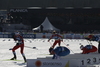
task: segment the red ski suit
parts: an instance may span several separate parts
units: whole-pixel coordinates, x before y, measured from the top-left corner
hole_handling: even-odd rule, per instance
[[[97,48],[96,47],[92,45],[92,49],[88,49],[84,47],[84,48],[80,50],[83,50],[82,54],[87,54],[92,52],[96,52],[97,50]]]
[[[24,46],[24,41],[22,36],[20,35],[15,35],[14,38],[15,41],[18,41],[18,43],[14,46],[12,50],[13,52],[20,47],[21,51],[20,49],[21,54],[23,54]]]
[[[53,34],[48,41],[51,39],[55,39],[55,42],[54,42],[52,47],[53,49],[58,42],[59,47],[60,45],[62,40],[60,39],[63,37],[57,34]]]

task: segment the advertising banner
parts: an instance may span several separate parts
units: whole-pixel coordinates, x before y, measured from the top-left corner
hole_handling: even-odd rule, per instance
[[[69,62],[66,58],[66,60],[62,59],[64,60],[59,59],[61,60],[54,59],[56,60],[52,59],[48,59],[50,60],[44,59],[27,59],[27,67],[69,67]]]

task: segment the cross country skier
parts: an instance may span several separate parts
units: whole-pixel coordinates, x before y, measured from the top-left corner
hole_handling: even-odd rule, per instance
[[[55,32],[57,31],[53,31],[53,33],[49,40],[48,39],[48,43],[51,39],[55,39],[54,43],[53,44],[49,49],[49,53],[51,49],[55,47],[58,42],[59,47],[61,43],[62,40],[63,42],[62,38],[64,38],[60,35]]]
[[[84,38],[90,41],[94,41],[98,42],[98,53],[100,53],[100,37],[95,35],[90,35],[86,38]]]
[[[90,53],[95,52],[97,51],[97,47],[96,47],[92,45],[87,45],[85,46],[81,45],[80,48],[82,50],[82,54],[86,54]]]
[[[15,46],[12,48],[12,52],[14,56],[14,57],[9,60],[16,60],[17,59],[15,50],[19,48],[22,49],[20,51],[23,57],[25,62],[26,62],[26,58],[23,52],[24,50],[24,42],[23,38],[18,31],[17,33],[16,31],[14,38],[13,38],[15,42],[17,42]]]
[[[55,42],[54,42],[52,47],[53,49],[58,42],[59,47],[63,38],[62,36],[56,33],[56,31],[53,31],[53,33],[49,40],[48,39],[48,43],[51,39],[55,39]]]

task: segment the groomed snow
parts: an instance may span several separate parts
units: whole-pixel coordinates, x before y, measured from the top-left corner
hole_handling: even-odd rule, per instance
[[[2,66],[3,67],[27,67],[27,63],[22,63],[24,62],[23,59],[22,55],[20,53],[20,47],[17,51],[16,49],[17,59],[20,60],[22,61],[7,61],[7,59],[11,59],[13,56],[12,51],[8,49],[12,48],[15,44],[16,44],[14,40],[9,38],[0,38],[0,67]],[[24,39],[25,41],[25,45],[24,52],[27,59],[35,59],[41,57],[51,56],[53,55],[49,55],[49,51],[48,50],[50,46],[51,46],[54,41],[55,40],[50,40],[50,42],[46,41],[49,39]],[[73,40],[69,39],[64,39],[62,43],[60,44],[63,46],[69,47],[68,48],[72,51],[71,52],[70,54],[81,53],[80,47],[79,43],[80,45],[80,43],[84,45],[88,45],[90,43],[86,40],[80,39],[71,39]],[[98,43],[96,42],[92,42],[94,41],[90,42],[97,47],[98,45]],[[67,46],[65,45],[69,44],[69,46]],[[56,46],[58,46],[57,44]]]

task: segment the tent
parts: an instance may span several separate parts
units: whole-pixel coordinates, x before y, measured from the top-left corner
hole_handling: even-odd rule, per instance
[[[60,32],[60,30],[54,27],[50,22],[47,17],[46,17],[43,23],[39,26],[35,28],[31,29],[34,31],[40,31],[40,28],[42,24],[43,28],[43,31],[49,31],[50,32],[55,30],[56,31]]]

